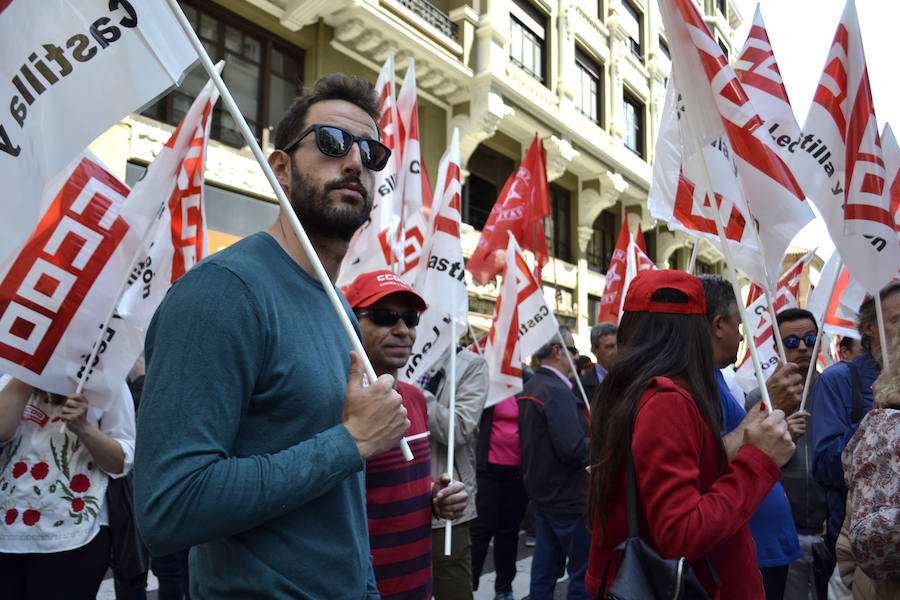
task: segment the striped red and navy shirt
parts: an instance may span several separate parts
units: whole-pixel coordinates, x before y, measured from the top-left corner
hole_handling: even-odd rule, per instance
[[[431,597],[432,589],[431,519],[432,515],[430,461],[430,445],[426,402],[422,392],[409,384],[398,382],[398,389],[411,424],[406,437],[425,434],[408,442],[415,458],[410,463],[405,460],[398,445],[389,451],[366,460],[366,494],[370,543],[377,586],[383,600],[426,600]]]

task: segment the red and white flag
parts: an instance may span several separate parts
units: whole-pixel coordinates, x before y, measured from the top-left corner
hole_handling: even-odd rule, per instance
[[[900,237],[900,148],[889,124],[885,124],[881,137],[885,166],[887,176],[885,193],[890,197],[890,209],[894,218],[895,229]]]
[[[618,323],[621,318],[623,301],[631,282],[638,272],[656,268],[654,264],[631,236],[626,219],[623,223],[606,275],[606,279],[598,318],[599,323],[607,322]]]
[[[821,272],[819,284],[809,295],[806,308],[823,323],[823,332],[860,339],[860,335],[856,327],[856,318],[859,307],[865,297],[865,288],[852,276],[847,268],[842,266],[833,294],[829,297],[831,283],[834,279],[840,260],[839,252],[834,252]]]
[[[0,262],[6,261],[22,246],[56,196],[55,191],[43,194],[44,186],[75,159],[92,140],[127,115],[176,85],[197,57],[168,7],[162,2],[108,2],[104,0],[0,0],[0,80],[6,82],[3,96],[9,109],[0,116],[0,177],[6,190],[0,201]]]
[[[115,395],[143,348],[144,334],[154,311],[173,280],[205,252],[201,201],[196,197],[202,187],[203,149],[208,135],[212,104],[219,93],[208,84],[133,192],[92,157],[82,157],[47,186],[50,207],[20,253],[0,268],[0,370],[42,389],[67,395],[75,389],[110,307],[120,301],[87,377],[84,393],[92,405],[103,408]],[[158,232],[149,258],[143,246],[154,232]],[[121,299],[115,297],[127,277],[130,285]],[[143,254],[131,275],[127,271],[137,253]],[[168,247],[168,255],[158,250]]]
[[[684,98],[684,122],[682,140],[689,140],[689,144],[683,144],[685,174],[694,184],[701,180],[687,168],[696,152],[697,144],[707,144],[702,156],[706,160],[714,191],[726,200],[737,193],[742,198],[759,233],[767,271],[771,278],[781,270],[780,261],[794,236],[814,215],[806,203],[804,194],[765,128],[763,121],[716,41],[707,28],[694,2],[690,0],[659,0],[673,58],[672,65],[678,88]],[[709,162],[710,150],[719,155],[717,164]],[[728,186],[721,188],[717,176],[729,179]],[[740,209],[742,202],[736,197],[730,201]]]
[[[536,259],[536,272],[539,273],[548,260],[548,256],[543,219],[550,216],[549,191],[543,146],[536,134],[517,172],[506,183],[491,211],[475,250],[467,263],[467,268],[478,283],[485,285],[504,268],[504,250],[507,246],[507,232],[512,233],[523,247],[534,252]]]
[[[792,167],[824,218],[836,247],[848,269],[869,293],[874,294],[897,274],[900,252],[889,195],[884,192],[889,187],[869,83],[866,64],[854,0],[848,0],[826,59],[825,66],[803,128],[803,139],[793,156]]]
[[[209,138],[213,108],[219,97],[218,90],[210,80],[200,92],[176,130],[148,168],[143,178],[135,186],[129,196],[125,211],[147,213],[154,210],[154,233],[140,254],[129,284],[118,305],[118,313],[141,332],[142,338],[157,307],[174,281],[208,254],[208,246],[204,196],[206,150]],[[164,209],[158,210],[161,199],[166,199]]]
[[[488,365],[490,381],[488,396],[485,406],[489,407],[522,390],[523,385],[521,365],[524,359],[552,340],[558,333],[558,324],[544,297],[542,288],[530,270],[513,234],[509,234],[503,278],[485,351],[485,355]]]
[[[399,137],[402,142],[401,155],[400,180],[402,188],[401,209],[401,220],[396,233],[398,245],[403,248],[399,258],[400,268],[400,275],[409,285],[415,281],[420,268],[426,230],[432,204],[432,192],[420,151],[420,140],[414,59],[410,58],[410,63],[397,98],[397,109],[400,133]]]
[[[450,146],[441,159],[436,187],[440,194],[432,212],[423,249],[423,264],[412,287],[428,302],[428,307],[422,314],[409,361],[399,374],[401,381],[414,382],[431,368],[447,348],[457,341],[451,337],[451,322],[457,322],[456,333],[458,337],[467,332],[468,296],[465,278],[465,266],[460,239],[461,219],[461,196],[459,130],[454,128]]]
[[[392,52],[381,69],[375,87],[380,117],[378,124],[382,142],[391,149],[391,155],[384,169],[376,173],[375,183],[372,190],[372,207],[368,221],[359,228],[352,238],[341,266],[338,278],[338,286],[348,286],[358,275],[377,270],[394,270],[393,265],[398,262],[403,252],[396,235],[401,219],[399,168],[402,157],[394,78],[394,56]]]
[[[765,295],[761,294],[749,305],[747,311],[754,328],[752,332],[757,348],[764,378],[768,378],[778,364],[779,359],[775,343],[773,327]],[[774,309],[776,314],[786,309],[799,307],[799,288],[802,275],[814,256],[814,252],[809,252],[799,260],[779,278],[773,300]],[[759,386],[749,352],[745,356],[736,371],[735,382],[747,393]]]

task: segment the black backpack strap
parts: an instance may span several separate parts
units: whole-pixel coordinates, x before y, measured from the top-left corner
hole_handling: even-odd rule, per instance
[[[861,379],[857,368],[853,363],[849,362],[847,364],[851,374],[852,389],[853,395],[853,403],[851,417],[851,423],[856,424],[862,419],[865,414],[864,410]]]

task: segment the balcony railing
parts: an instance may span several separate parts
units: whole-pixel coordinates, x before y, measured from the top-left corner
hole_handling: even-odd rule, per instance
[[[427,23],[435,28],[452,40],[456,42],[458,25],[452,22],[447,14],[426,0],[398,0],[400,4],[406,7],[423,19]]]

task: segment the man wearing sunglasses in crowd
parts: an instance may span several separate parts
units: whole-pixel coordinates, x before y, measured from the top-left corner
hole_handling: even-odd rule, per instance
[[[396,446],[410,424],[390,374],[366,383],[361,359],[355,353],[283,210],[273,225],[201,261],[173,285],[152,320],[145,344],[147,369],[135,457],[135,503],[139,529],[155,555],[190,547],[190,595],[199,598],[320,598],[356,600],[377,598],[367,530],[363,461]],[[372,86],[362,79],[333,74],[318,81],[309,93],[296,99],[276,129],[270,164],[333,282],[352,235],[368,218],[375,172],[385,165],[390,151],[378,141],[378,109]]]
[[[467,493],[463,482],[453,481],[446,472],[433,481],[431,473],[430,445],[426,399],[422,391],[410,384],[395,381],[395,388],[402,398],[410,423],[406,436],[415,458],[410,463],[403,459],[399,444],[387,451],[366,460],[366,493],[370,541],[377,587],[382,597],[400,600],[428,600],[432,594],[432,558],[431,517],[453,519],[462,515],[467,503]],[[360,274],[343,292],[359,320],[363,342],[376,374],[396,377],[397,371],[407,363],[414,343],[420,313],[426,309],[426,302],[398,276],[388,270]]]
[[[781,481],[788,499],[803,556],[789,564],[783,599],[788,600],[824,599],[828,580],[834,565],[828,560],[823,533],[826,516],[826,490],[815,481],[812,471],[813,439],[807,432],[807,421],[810,413],[797,411],[787,417],[790,430],[796,446],[795,455],[782,467],[783,477]],[[813,359],[813,351],[818,331],[814,316],[807,310],[796,308],[780,311],[775,317],[782,339],[788,364],[796,365],[804,379]],[[751,407],[759,402],[760,395],[758,388],[747,395],[748,411],[753,411]],[[810,385],[814,383],[818,373],[814,368]]]

